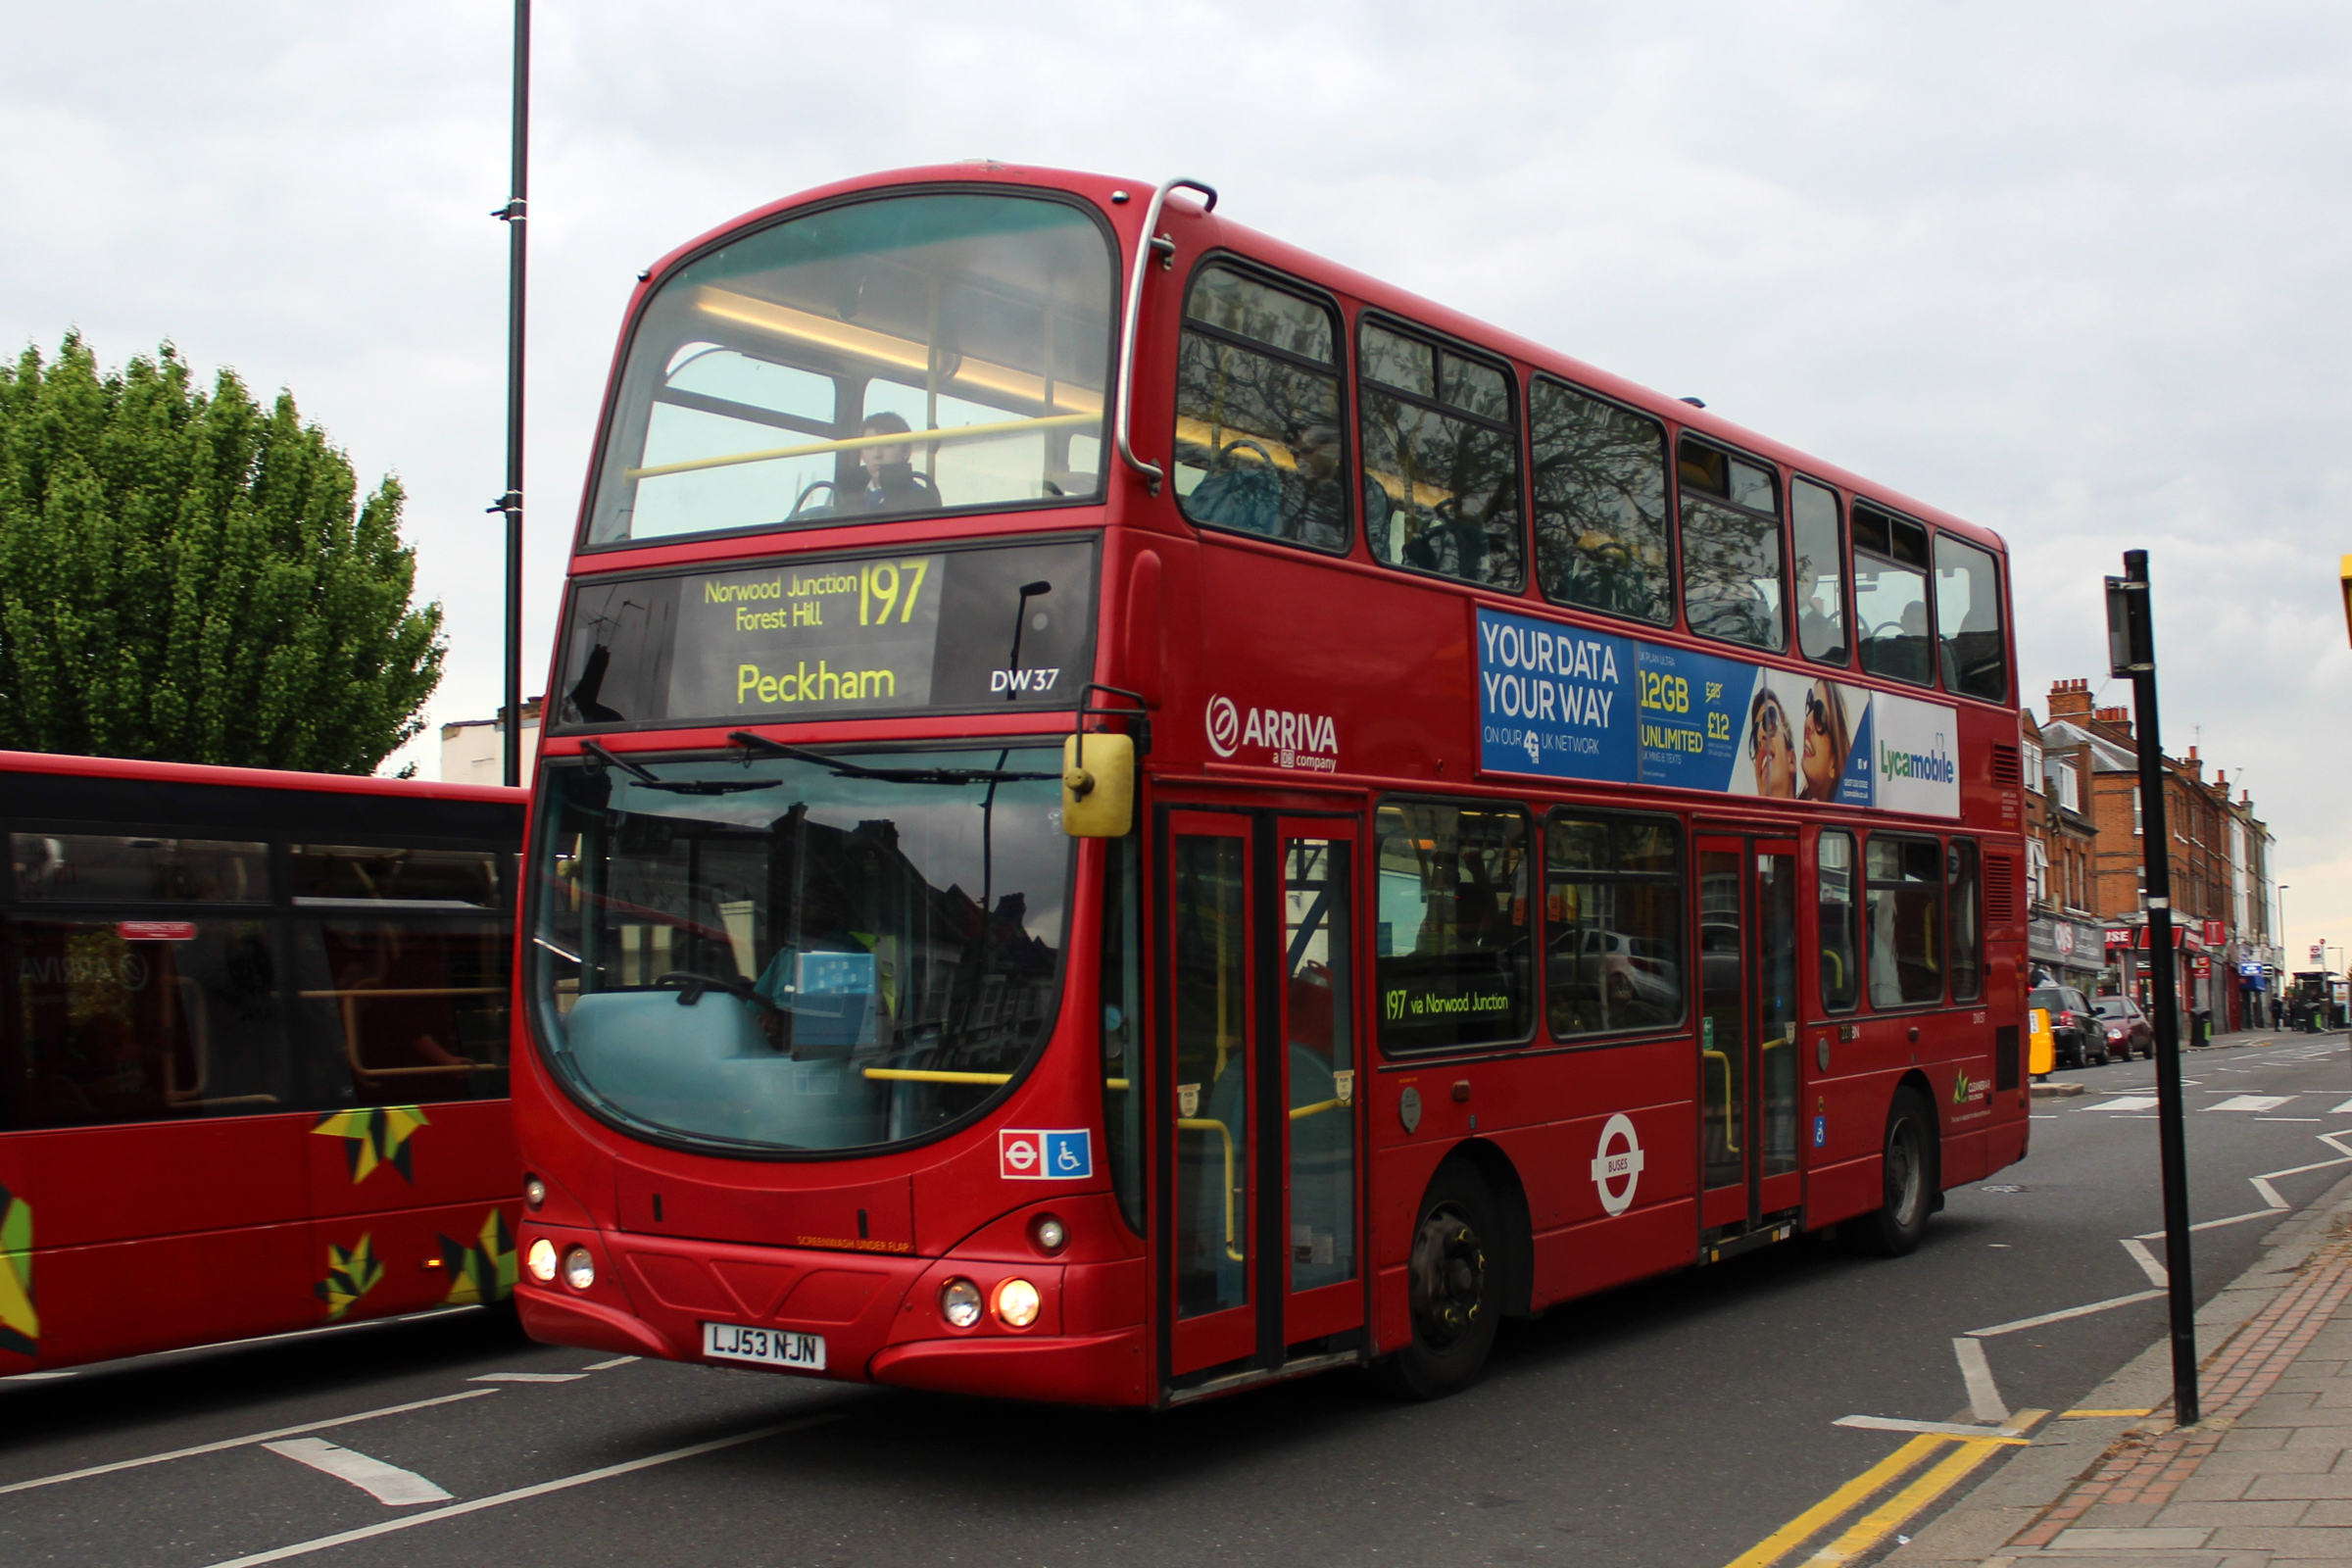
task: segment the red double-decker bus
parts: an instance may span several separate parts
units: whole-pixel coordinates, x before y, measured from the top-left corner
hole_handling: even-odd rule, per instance
[[[11,872],[0,892],[0,1377],[37,1374],[101,1359],[505,1298],[512,1287],[520,1176],[506,1098],[514,872],[527,798],[520,790],[0,752],[0,828],[7,836]]]
[[[2017,728],[2002,545],[1991,533],[1619,378],[1222,220],[1209,191],[988,164],[880,174],[783,201],[691,243],[650,270],[627,314],[576,542],[534,804],[514,1107],[529,1179],[518,1299],[529,1332],[560,1344],[924,1388],[1105,1404],[1171,1404],[1340,1363],[1378,1362],[1410,1394],[1443,1395],[1476,1375],[1501,1317],[1832,1226],[1888,1253],[1914,1247],[1942,1190],[2018,1160],[2027,1146]]]

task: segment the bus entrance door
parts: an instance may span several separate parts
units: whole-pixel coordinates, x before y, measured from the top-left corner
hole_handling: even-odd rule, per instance
[[[1801,1203],[1797,1152],[1796,848],[1792,840],[1703,836],[1697,840],[1701,970],[1698,1098],[1703,1179],[1701,1255],[1728,1255],[1722,1245],[1753,1232],[1774,1235]]]
[[[1256,1375],[1340,1349],[1366,1321],[1360,1263],[1356,979],[1353,962],[1358,871],[1355,819],[1250,810],[1170,810],[1163,815],[1166,925],[1160,947],[1167,1006],[1160,1179],[1169,1379]]]

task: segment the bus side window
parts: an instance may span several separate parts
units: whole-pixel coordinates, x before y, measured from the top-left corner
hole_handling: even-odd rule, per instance
[[[1538,577],[1548,599],[1671,626],[1675,612],[1666,514],[1665,433],[1658,422],[1562,384],[1539,376],[1529,390]]]
[[[1872,673],[1922,685],[1935,683],[1931,660],[1927,573],[1929,539],[1924,526],[1859,504],[1852,509],[1852,560],[1861,667]]]
[[[1998,570],[1990,554],[1947,535],[1937,534],[1935,543],[1939,656],[1945,689],[1993,702],[2004,701],[2008,693]]]
[[[1682,839],[1673,819],[1580,815],[1561,808],[1546,818],[1544,927],[1548,1027],[1555,1039],[1670,1027],[1683,1021],[1687,990],[1684,958],[1687,935],[1682,909]]]
[[[1942,1001],[1944,993],[1943,884],[1940,844],[1935,839],[1916,839],[1874,833],[1867,843],[1867,908],[1870,930],[1870,997],[1873,1007],[1884,1008],[1931,1004]]]
[[[1331,307],[1270,286],[1227,267],[1209,267],[1199,274],[1188,293],[1178,361],[1174,487],[1181,510],[1195,522],[1343,554],[1349,546],[1349,524],[1337,352],[1339,320]]]
[[[1951,1000],[1955,1003],[1975,1002],[1982,994],[1980,868],[1978,844],[1972,839],[1954,838],[1946,853],[1946,867],[1949,898]]]
[[[1854,854],[1853,837],[1843,830],[1823,830],[1816,845],[1818,925],[1821,1002],[1825,1011],[1847,1012],[1856,1006],[1860,984],[1859,935],[1855,917]]]
[[[1844,599],[1845,558],[1836,492],[1799,477],[1791,485],[1791,513],[1794,540],[1794,604],[1801,651],[1808,660],[1843,666],[1850,655]]]
[[[1367,321],[1359,331],[1365,527],[1373,556],[1386,564],[1515,591],[1522,581],[1522,556],[1516,430],[1512,422],[1511,371]]]
[[[1697,634],[1775,652],[1786,647],[1784,573],[1777,478],[1770,469],[1686,438],[1680,445],[1678,463],[1681,492],[1681,544],[1685,608],[1690,629]]]
[[[1533,1029],[1531,862],[1526,812],[1514,807],[1394,801],[1381,807],[1376,821],[1380,895],[1375,946],[1382,1046],[1387,1053],[1521,1043]]]

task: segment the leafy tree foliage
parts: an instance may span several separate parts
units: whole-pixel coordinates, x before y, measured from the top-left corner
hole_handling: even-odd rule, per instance
[[[0,748],[366,774],[423,727],[418,710],[439,680],[445,651],[439,603],[413,608],[414,554],[398,537],[403,491],[389,475],[358,506],[354,468],[318,426],[303,424],[288,392],[265,411],[227,369],[205,394],[172,345],[106,375],[76,332],[48,364],[29,346],[12,368],[0,362]]]

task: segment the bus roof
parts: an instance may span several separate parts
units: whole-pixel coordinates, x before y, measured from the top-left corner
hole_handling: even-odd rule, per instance
[[[24,773],[289,790],[307,793],[399,796],[518,805],[528,803],[527,789],[288,770],[246,768],[75,755],[0,751],[0,773]]]
[[[2005,555],[2000,534],[1711,413],[1226,219],[1192,211],[1189,221],[1205,224],[1204,247],[1223,247],[1299,277],[1643,410],[1672,425],[1766,459]],[[1072,171],[979,161],[895,170],[844,179],[777,200],[743,215],[674,249],[643,273],[628,312],[632,321],[648,293],[680,262],[740,229],[815,201],[903,185],[992,183],[1070,192],[1093,201],[1108,218],[1132,257],[1152,182]],[[1129,193],[1124,204],[1111,204],[1112,191]]]

